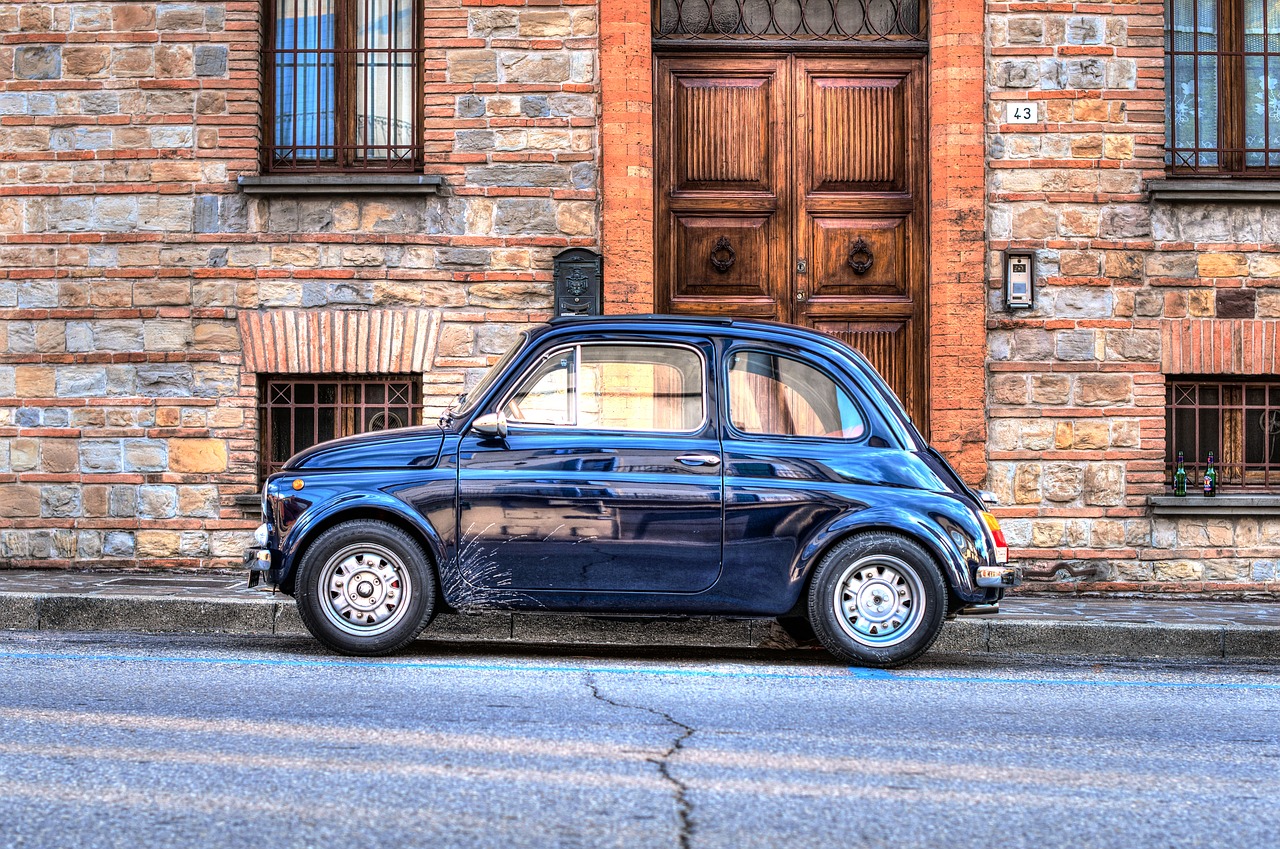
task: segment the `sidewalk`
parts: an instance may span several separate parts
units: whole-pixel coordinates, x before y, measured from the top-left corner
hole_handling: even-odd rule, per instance
[[[1280,659],[1280,603],[1022,596],[1004,600],[999,616],[958,619],[948,623],[932,652],[1083,656]],[[293,636],[306,634],[290,598],[247,589],[241,575],[0,570],[0,630],[121,631]],[[429,641],[741,648],[776,647],[779,633],[770,620],[614,620],[581,616],[500,614],[439,616],[422,638]]]

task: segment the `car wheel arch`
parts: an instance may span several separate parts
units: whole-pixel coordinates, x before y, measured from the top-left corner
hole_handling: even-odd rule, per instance
[[[938,539],[925,532],[925,528],[914,524],[909,527],[883,520],[868,520],[835,528],[830,525],[816,536],[804,550],[797,570],[803,578],[793,586],[797,594],[789,613],[807,609],[808,594],[818,565],[828,553],[848,540],[858,536],[876,533],[890,534],[909,540],[921,546],[933,557],[939,568],[950,602],[955,600],[954,557],[944,550]]]
[[[286,571],[282,578],[280,589],[287,594],[293,595],[298,571],[298,565],[302,562],[307,550],[325,531],[344,522],[365,519],[385,522],[403,530],[416,540],[427,555],[429,568],[435,573],[436,581],[440,580],[440,566],[443,546],[437,536],[428,532],[419,524],[398,511],[385,506],[363,503],[356,503],[325,514],[308,525],[297,540],[290,540]]]

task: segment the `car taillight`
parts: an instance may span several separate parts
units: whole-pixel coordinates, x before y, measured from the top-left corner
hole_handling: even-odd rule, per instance
[[[997,563],[1008,563],[1008,546],[997,518],[989,512],[982,511],[981,515],[986,525],[995,548],[995,558]]]

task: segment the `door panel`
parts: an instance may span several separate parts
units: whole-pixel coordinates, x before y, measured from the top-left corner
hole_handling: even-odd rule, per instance
[[[789,161],[783,124],[770,118],[787,104],[787,65],[784,59],[659,59],[659,83],[655,91],[660,169],[655,178],[660,187],[655,228],[658,299],[667,312],[777,317],[785,269],[791,263],[789,202],[786,177]]]
[[[909,321],[815,321],[814,328],[837,338],[860,352],[877,370],[902,401],[906,411],[911,412],[920,404],[916,394],[914,381],[910,379],[905,367],[909,361],[908,348],[912,335]]]
[[[833,334],[863,351],[889,381],[918,425],[926,425],[927,389],[924,364],[927,347],[925,93],[923,58],[806,55],[756,56],[748,57],[675,56],[658,59],[655,91],[657,212],[655,256],[657,308],[675,312],[765,317],[812,327]]]
[[[827,299],[838,298],[843,301],[875,295],[909,299],[911,295],[906,263],[902,261],[908,245],[905,222],[902,218],[857,218],[846,216],[812,216],[810,220],[812,243],[810,270],[812,282],[808,306],[811,313]]]
[[[883,191],[900,192],[906,190],[905,157],[901,148],[903,133],[903,101],[904,82],[902,78],[860,77],[814,75],[807,62],[803,70],[808,76],[808,111],[812,132],[806,140],[810,151],[810,168],[807,183],[811,190],[850,192]],[[830,69],[829,61],[820,66]]]
[[[467,567],[464,578],[485,589],[530,591],[697,592],[713,585],[721,564],[722,483],[719,465],[688,466],[676,459],[694,452],[719,457],[720,447],[713,430],[701,436],[607,433],[571,429],[513,429],[505,440],[464,437],[459,454],[459,541]]]

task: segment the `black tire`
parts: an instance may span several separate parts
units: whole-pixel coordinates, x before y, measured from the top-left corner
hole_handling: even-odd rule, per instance
[[[826,554],[817,567],[809,591],[809,621],[822,644],[835,656],[853,665],[886,668],[903,665],[919,657],[932,645],[941,631],[947,607],[947,589],[935,560],[921,545],[905,537],[885,532],[868,532],[846,539]]]
[[[309,632],[324,645],[339,653],[358,656],[380,656],[392,653],[411,643],[430,622],[436,609],[437,590],[435,576],[426,553],[410,534],[387,522],[369,519],[345,521],[326,530],[309,545],[300,563],[295,594],[298,612]]]

